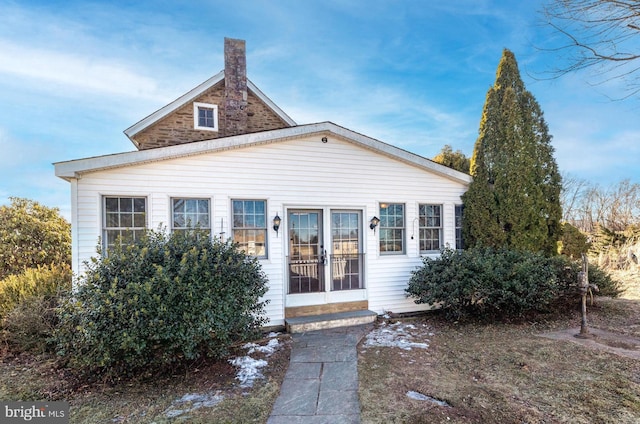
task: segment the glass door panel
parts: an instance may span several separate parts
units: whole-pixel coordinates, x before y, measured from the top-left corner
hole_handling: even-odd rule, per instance
[[[361,213],[358,211],[331,211],[331,234],[332,240],[331,263],[331,274],[332,284],[331,289],[334,291],[359,289],[364,288],[363,281],[363,255],[361,252],[362,241],[361,240]]]
[[[289,255],[288,259],[289,269],[289,294],[324,292],[324,276],[325,254],[322,238],[322,210],[290,210],[288,215]]]

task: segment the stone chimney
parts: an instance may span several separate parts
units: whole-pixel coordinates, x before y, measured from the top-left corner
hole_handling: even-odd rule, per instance
[[[225,66],[224,70],[225,80],[224,129],[224,136],[231,136],[247,133],[247,88],[246,65],[246,49],[244,40],[224,38],[224,54]]]

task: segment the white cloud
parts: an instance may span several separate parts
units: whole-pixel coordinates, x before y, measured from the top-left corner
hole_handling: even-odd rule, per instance
[[[157,84],[154,79],[138,74],[127,65],[122,63],[95,56],[84,56],[63,51],[46,50],[18,44],[4,40],[0,40],[0,73],[8,74],[22,78],[34,80],[44,88],[51,83],[62,86],[63,90],[75,90],[85,92],[91,92],[120,97],[130,97],[164,101],[168,98],[159,92]]]

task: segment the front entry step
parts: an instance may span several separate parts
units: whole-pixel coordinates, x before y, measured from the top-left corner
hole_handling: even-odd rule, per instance
[[[289,318],[285,319],[286,330],[290,333],[299,333],[318,330],[359,325],[372,323],[376,320],[377,316],[375,312],[367,310],[359,310],[346,312]]]

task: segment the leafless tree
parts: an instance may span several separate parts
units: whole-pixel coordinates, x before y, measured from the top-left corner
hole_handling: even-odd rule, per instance
[[[607,188],[603,188],[597,185],[590,184],[586,181],[569,175],[563,175],[563,190],[561,196],[561,202],[563,209],[563,219],[583,231],[590,233],[594,231],[597,224],[601,225],[612,231],[619,232],[627,229],[634,225],[640,225],[640,184],[633,183],[629,180],[624,180]]]
[[[640,1],[636,0],[550,0],[549,4],[543,8],[544,19],[561,37],[553,37],[552,43],[559,38],[561,40],[558,45],[548,46],[544,49],[559,52],[569,60],[558,63],[566,63],[551,71],[553,75],[558,76],[572,72],[592,68],[597,76],[595,83],[605,83],[613,79],[623,79],[628,90],[624,98],[640,94],[640,20]]]

